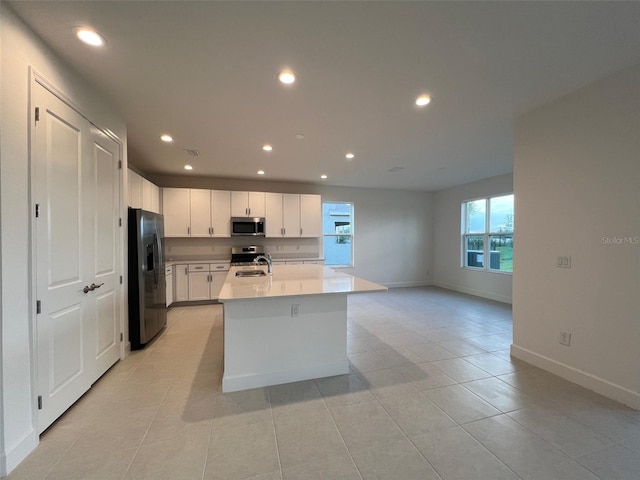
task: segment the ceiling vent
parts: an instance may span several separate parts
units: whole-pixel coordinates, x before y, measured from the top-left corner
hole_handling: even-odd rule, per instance
[[[200,156],[200,152],[196,149],[184,149],[183,151],[185,152],[187,156],[193,157],[197,157]]]

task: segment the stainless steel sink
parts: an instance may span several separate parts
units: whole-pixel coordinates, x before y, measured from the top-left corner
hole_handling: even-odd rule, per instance
[[[262,270],[242,270],[236,272],[236,277],[257,277],[266,276],[266,273]]]

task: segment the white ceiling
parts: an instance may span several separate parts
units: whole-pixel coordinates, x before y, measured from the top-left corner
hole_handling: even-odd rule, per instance
[[[184,175],[183,164],[191,163],[195,170],[189,175],[321,183],[334,185],[423,190],[431,191],[513,171],[513,120],[524,112],[582,86],[640,62],[640,2],[347,2],[81,1],[10,2],[12,7],[54,50],[109,97],[128,123],[129,162],[149,173]],[[74,40],[72,27],[91,26],[106,36],[108,46],[99,52]],[[299,80],[289,88],[276,81],[277,73],[286,66],[295,71]],[[420,93],[432,94],[433,103],[420,110],[413,103]],[[158,140],[161,133],[173,134],[175,142],[167,146]],[[182,149],[198,149],[201,156],[189,158]],[[260,146],[270,142],[275,149],[267,155]],[[344,159],[348,150],[357,155],[350,163]],[[263,178],[255,174],[260,168],[267,172]]]

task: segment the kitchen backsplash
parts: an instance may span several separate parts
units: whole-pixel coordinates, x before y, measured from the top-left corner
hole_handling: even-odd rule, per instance
[[[196,260],[204,259],[211,260],[227,260],[231,258],[231,246],[263,245],[267,252],[271,254],[274,259],[294,258],[321,258],[321,238],[276,238],[254,237],[235,237],[233,238],[165,238],[165,261]]]

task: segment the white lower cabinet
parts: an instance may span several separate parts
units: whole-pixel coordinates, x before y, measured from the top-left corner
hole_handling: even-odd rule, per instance
[[[175,289],[174,301],[176,302],[189,301],[189,266],[185,264],[175,264],[174,267],[174,283]]]
[[[189,301],[200,301],[213,300],[217,299],[224,283],[227,274],[230,267],[228,263],[215,263],[211,264],[193,264],[189,265],[188,283],[189,287],[188,298]]]
[[[174,296],[173,273],[173,266],[167,266],[165,270],[166,290],[166,306],[169,307],[173,302]]]

